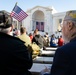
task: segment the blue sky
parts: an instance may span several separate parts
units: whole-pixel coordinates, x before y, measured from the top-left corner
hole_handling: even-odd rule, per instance
[[[0,3],[0,10],[5,10],[9,12],[11,12],[16,2],[18,2],[18,4],[17,5],[23,9],[25,12],[28,8],[29,9],[36,6],[45,6],[43,7],[53,6],[56,10],[60,12],[64,12],[70,10],[76,10],[76,0],[1,0]]]

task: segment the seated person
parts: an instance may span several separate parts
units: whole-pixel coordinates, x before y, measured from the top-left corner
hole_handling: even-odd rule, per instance
[[[54,33],[51,37],[50,44],[51,47],[57,47],[57,44],[56,39]]]

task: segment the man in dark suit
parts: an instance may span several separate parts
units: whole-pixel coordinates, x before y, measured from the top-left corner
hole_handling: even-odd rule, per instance
[[[12,36],[12,33],[11,35],[13,28],[12,23],[12,19],[8,14],[1,11],[0,12],[0,75],[30,75],[30,72],[28,71],[32,66],[32,57],[31,52],[29,53],[26,46],[25,47],[24,42],[17,38]]]
[[[65,42],[65,45],[57,49],[54,57],[53,64],[51,70],[51,74],[49,75],[76,75],[76,10],[74,10],[66,12],[65,18],[64,18],[62,26],[62,32],[63,38]]]

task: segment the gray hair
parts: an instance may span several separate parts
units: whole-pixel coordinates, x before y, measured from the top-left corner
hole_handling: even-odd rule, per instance
[[[0,28],[0,32],[6,33],[6,35],[9,31],[10,33],[11,27],[8,28]]]
[[[76,21],[71,19],[72,20],[68,20],[73,23],[76,28]]]
[[[74,24],[75,27],[76,25],[76,21],[72,20],[72,21]]]

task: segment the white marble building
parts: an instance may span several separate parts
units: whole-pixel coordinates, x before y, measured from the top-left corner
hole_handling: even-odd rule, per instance
[[[50,34],[48,35],[50,35],[54,33],[57,35],[59,35],[58,31],[60,31],[61,30],[60,25],[60,24],[63,19],[65,15],[65,12],[58,12],[52,7],[45,7],[41,6],[37,6],[33,8],[26,11],[26,12],[28,15],[28,17],[22,21],[22,26],[25,26],[27,30],[28,33],[32,32],[33,34],[33,31],[37,28],[38,28],[41,35],[44,35],[46,31],[47,32]]]

